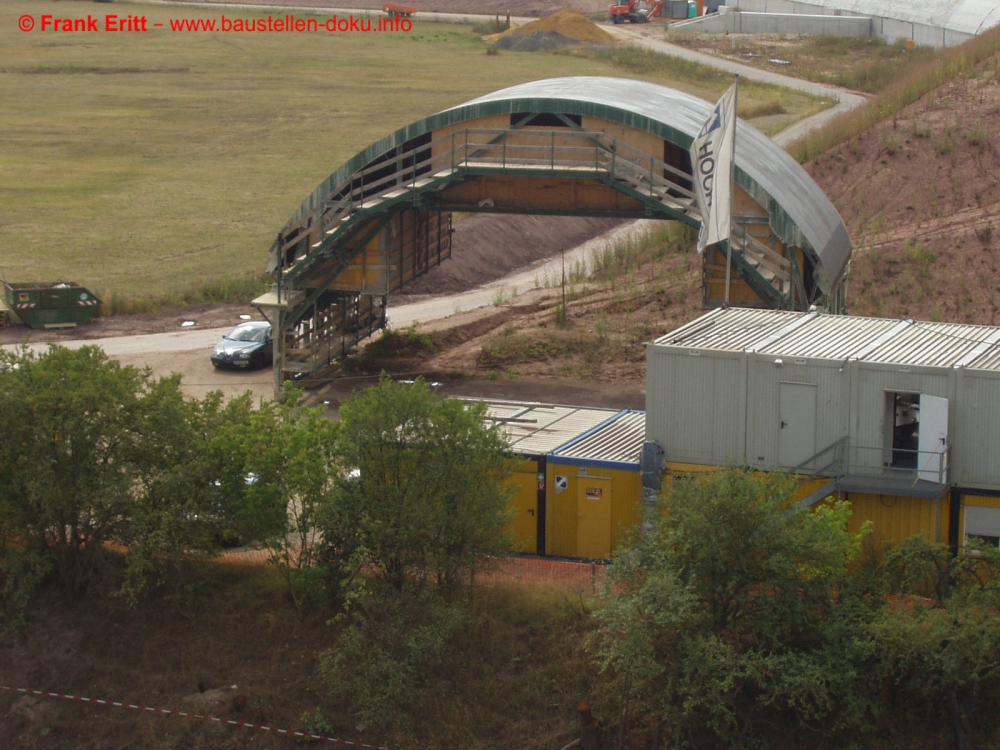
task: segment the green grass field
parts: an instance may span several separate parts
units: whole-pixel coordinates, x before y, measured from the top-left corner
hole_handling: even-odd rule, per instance
[[[486,45],[466,27],[416,22],[411,33],[381,34],[273,33],[185,33],[151,28],[172,18],[253,17],[252,12],[122,3],[106,4],[13,0],[0,5],[0,250],[0,269],[10,282],[73,280],[101,293],[162,304],[199,301],[199,289],[225,289],[231,281],[258,276],[273,237],[310,191],[345,160],[376,139],[417,119],[500,87],[538,78],[579,74],[643,77],[714,100],[729,82],[693,71],[654,68],[640,73],[610,57],[520,53],[486,54]],[[30,13],[38,23],[43,12],[63,17],[147,15],[150,33],[60,33],[18,30],[18,17]],[[745,106],[779,99],[792,120],[817,109],[817,101],[786,90],[757,87],[740,98]]]

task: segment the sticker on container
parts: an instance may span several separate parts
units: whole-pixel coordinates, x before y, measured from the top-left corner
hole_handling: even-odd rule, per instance
[[[22,302],[27,302],[29,299],[29,294],[24,292],[20,293],[19,301]]]
[[[557,495],[568,488],[568,478],[564,476],[557,475],[555,478],[555,483]]]
[[[598,488],[586,487],[586,495],[588,500],[601,500],[603,496],[603,488]]]

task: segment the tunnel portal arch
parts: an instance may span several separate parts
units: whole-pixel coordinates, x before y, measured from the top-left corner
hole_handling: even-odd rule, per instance
[[[648,82],[602,77],[576,77],[535,81],[500,90],[420,120],[377,141],[333,172],[307,199],[283,227],[269,251],[267,270],[276,277],[272,292],[253,301],[274,323],[275,392],[286,378],[314,375],[338,360],[364,338],[384,327],[386,296],[450,256],[452,211],[656,218],[700,226],[700,216],[692,196],[689,147],[713,105],[681,92]],[[731,304],[779,309],[843,311],[851,244],[840,215],[807,173],[785,152],[750,124],[738,121],[735,167]],[[727,261],[724,252],[710,246],[703,255],[703,303],[713,308],[723,303]]]

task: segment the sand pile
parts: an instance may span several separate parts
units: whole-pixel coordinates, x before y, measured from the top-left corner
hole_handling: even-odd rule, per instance
[[[614,43],[616,38],[579,13],[568,9],[563,9],[552,15],[484,38],[488,43],[495,44],[498,48],[519,51],[532,51],[540,49],[551,49],[555,47],[578,43]]]

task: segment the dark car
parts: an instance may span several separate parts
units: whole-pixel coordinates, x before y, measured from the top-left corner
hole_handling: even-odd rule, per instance
[[[240,324],[228,334],[223,339],[214,349],[211,355],[212,364],[218,368],[228,367],[242,369],[261,368],[272,363],[272,353],[271,324],[265,321],[254,321]]]

